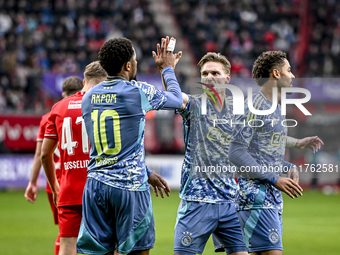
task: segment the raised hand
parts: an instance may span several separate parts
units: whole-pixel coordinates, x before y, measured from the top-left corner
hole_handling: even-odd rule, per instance
[[[181,50],[178,54],[174,54],[172,51],[168,51],[166,50],[169,43],[169,38],[167,35],[166,38],[162,38],[161,41],[161,45],[159,44],[157,44],[157,55],[155,51],[152,51],[153,59],[154,57],[155,62],[160,70],[161,70],[167,66],[172,66],[174,69],[175,67],[182,55],[182,54]]]

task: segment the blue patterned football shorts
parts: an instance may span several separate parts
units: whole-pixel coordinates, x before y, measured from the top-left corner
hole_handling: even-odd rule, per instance
[[[105,254],[116,250],[121,254],[126,254],[132,251],[143,250],[147,250],[153,248],[155,240],[155,233],[154,222],[151,198],[149,190],[143,191],[127,191],[111,187],[96,180],[88,178],[85,186],[83,198],[83,219],[81,225],[77,242],[78,253],[91,254]]]
[[[244,240],[245,244],[249,250],[249,252],[257,252],[271,250],[283,250],[282,245],[282,215],[275,209],[252,209],[254,210],[240,211],[239,210],[238,214],[242,230],[244,236]]]
[[[219,248],[225,250],[228,254],[239,251],[247,251],[243,241],[240,225],[235,207],[235,204],[231,203],[218,204],[197,202],[187,202],[182,200],[179,207],[175,229],[175,239],[174,250],[175,254],[189,255],[196,254],[202,254],[207,241],[212,234],[218,241]]]

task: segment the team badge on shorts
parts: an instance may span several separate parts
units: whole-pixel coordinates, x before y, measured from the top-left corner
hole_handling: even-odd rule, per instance
[[[277,229],[272,229],[270,230],[269,231],[269,241],[270,239],[271,243],[276,244],[280,239],[280,237],[278,233],[277,234]]]
[[[181,242],[184,246],[189,246],[192,242],[192,233],[187,232],[183,232],[184,236],[182,237]]]

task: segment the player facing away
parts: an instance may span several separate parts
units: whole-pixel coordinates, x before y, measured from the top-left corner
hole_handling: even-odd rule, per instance
[[[169,42],[168,36],[162,43],[161,53],[157,57],[155,62],[162,70],[168,92],[161,91],[149,84],[135,81],[137,70],[136,54],[131,41],[125,38],[112,39],[104,43],[98,54],[100,63],[108,74],[108,79],[93,88],[83,97],[82,110],[91,145],[90,160],[88,167],[88,177],[84,191],[83,206],[83,218],[77,244],[78,252],[89,254],[113,254],[115,248],[118,254],[149,254],[149,250],[154,247],[155,237],[154,220],[150,193],[147,182],[148,176],[148,170],[145,165],[144,144],[144,137],[145,115],[149,110],[156,110],[164,108],[173,109],[180,108],[183,100],[180,88],[174,73],[175,64],[178,60],[177,55],[170,51],[165,51]]]
[[[259,110],[267,110],[271,108],[273,100],[272,88],[278,88],[277,100],[281,99],[281,88],[291,87],[294,77],[285,53],[278,51],[269,51],[261,54],[254,63],[252,74],[254,79],[260,87],[260,91],[253,94],[252,99],[248,98],[244,103],[245,110],[243,115],[235,116],[235,123],[247,123],[252,120],[261,120],[263,124],[256,127],[241,124],[234,125],[229,154],[229,160],[241,169],[237,172],[239,187],[236,200],[238,213],[246,246],[252,254],[262,254],[277,255],[282,254],[282,212],[283,202],[280,190],[286,193],[292,198],[302,196],[302,189],[298,184],[298,173],[296,168],[291,168],[288,172],[288,178],[281,177],[282,173],[288,170],[284,164],[284,156],[286,145],[287,128],[280,124],[286,119],[281,113],[281,109],[279,105],[273,113],[268,115],[255,115],[248,109],[248,99]],[[316,151],[320,148],[322,141],[314,137],[310,144],[311,148],[315,145]],[[272,123],[272,119],[277,120]]]
[[[46,113],[48,114],[43,115],[40,122],[39,131],[37,137],[37,141],[35,153],[33,162],[32,167],[30,179],[25,192],[25,197],[29,202],[34,203],[37,197],[38,193],[37,185],[37,181],[42,164],[41,161],[41,149],[47,123],[48,117],[50,113]],[[74,94],[79,91],[83,88],[82,80],[76,76],[71,76],[66,79],[63,83],[62,88],[62,97],[64,98]],[[48,198],[52,211],[55,225],[58,225],[58,212],[56,207],[53,201],[53,197],[51,189],[47,181],[46,190]],[[56,176],[59,183],[60,180],[60,153],[57,147],[54,153],[53,158],[55,165]],[[55,243],[55,255],[58,255],[59,251],[60,243],[60,236],[58,233]]]
[[[106,78],[106,73],[101,67],[98,61],[88,64],[84,73],[83,89],[79,92],[60,101],[53,106],[49,118],[42,147],[41,158],[44,169],[53,194],[54,201],[58,209],[58,215],[60,239],[60,255],[69,255],[76,254],[76,242],[82,216],[82,196],[86,178],[87,165],[89,161],[89,143],[81,112],[81,101],[86,91]],[[60,152],[61,170],[61,176],[60,187],[57,181],[53,161],[53,152],[57,145]]]

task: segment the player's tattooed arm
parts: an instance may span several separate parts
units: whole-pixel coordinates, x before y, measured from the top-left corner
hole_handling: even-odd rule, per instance
[[[311,149],[313,153],[315,153],[319,150],[320,150],[322,145],[324,145],[323,141],[317,136],[310,137],[306,137],[302,139],[298,139],[287,136],[286,143],[287,147],[290,147],[298,149],[303,149],[307,148]]]

